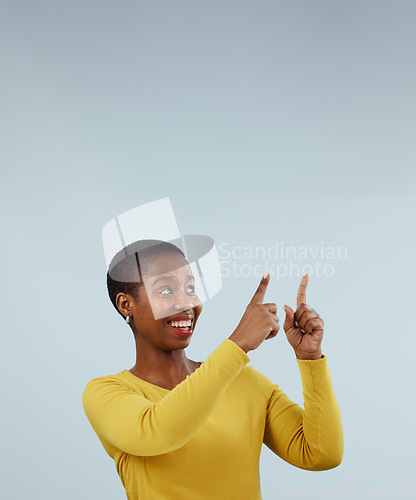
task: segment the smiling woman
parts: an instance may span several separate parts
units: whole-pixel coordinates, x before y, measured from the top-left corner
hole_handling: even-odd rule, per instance
[[[107,285],[110,298],[117,311],[127,319],[136,340],[136,363],[130,372],[147,381],[154,382],[163,387],[173,388],[201,364],[187,359],[184,349],[188,344],[203,306],[195,291],[195,279],[183,252],[173,244],[157,240],[141,240],[131,245],[115,256],[107,274]]]
[[[266,444],[274,453],[293,465],[308,470],[323,470],[335,467],[342,461],[343,438],[340,414],[333,390],[326,357],[320,349],[323,332],[323,321],[313,309],[306,305],[307,275],[300,282],[296,312],[287,306],[284,328],[289,342],[294,349],[302,379],[305,409],[290,400],[278,385],[247,364],[250,360],[247,353],[261,345],[264,341],[275,337],[280,328],[276,303],[262,303],[271,276],[264,275],[237,328],[203,361],[194,361],[187,358],[185,351],[195,330],[202,306],[195,289],[195,280],[190,266],[181,250],[173,245],[157,240],[141,240],[117,254],[109,268],[107,282],[110,299],[117,310],[128,322],[133,332],[136,345],[136,364],[130,369],[90,380],[84,390],[82,402],[88,419],[106,451],[114,461],[129,500],[150,499],[261,500],[259,461],[262,444]]]

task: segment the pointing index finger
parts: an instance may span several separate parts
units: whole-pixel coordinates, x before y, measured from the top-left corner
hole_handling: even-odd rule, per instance
[[[306,303],[306,288],[308,283],[309,275],[310,274],[305,274],[302,278],[300,282],[297,295],[297,306],[298,306],[302,303]]]
[[[270,275],[268,271],[266,271],[259,285],[250,302],[250,304],[259,304],[263,303],[264,298],[270,278]]]

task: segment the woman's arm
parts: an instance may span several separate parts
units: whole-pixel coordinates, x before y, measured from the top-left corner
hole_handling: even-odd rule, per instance
[[[304,409],[292,401],[288,397],[279,387],[258,371],[254,370],[256,378],[265,397],[268,402],[264,436],[264,443],[276,454],[286,461],[299,468],[310,470],[327,470],[338,466],[342,461],[344,445],[342,425],[339,407],[335,398],[326,356],[319,359],[313,360],[303,360],[297,359],[302,381],[304,401]]]
[[[230,384],[250,360],[248,356],[236,343],[226,338],[207,358],[205,362],[157,403],[152,402],[135,392],[119,380],[110,376],[96,378],[89,381],[83,393],[82,401],[84,409],[92,427],[99,437],[119,449],[132,455],[149,456],[168,453],[181,447],[189,441],[210,415]]]
[[[336,467],[340,464],[343,454],[343,434],[340,413],[333,389],[326,357],[322,354],[321,347],[324,331],[324,322],[317,312],[306,304],[306,289],[310,275],[304,275],[301,280],[297,295],[297,307],[295,313],[290,306],[285,305],[286,318],[283,326],[288,340],[295,352],[302,380],[304,403],[304,409],[289,399],[277,386],[257,371],[256,375],[268,403],[264,439],[266,445],[286,461],[298,467],[311,470],[324,470]]]

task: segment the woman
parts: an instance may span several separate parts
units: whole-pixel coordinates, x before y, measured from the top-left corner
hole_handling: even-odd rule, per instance
[[[314,471],[330,469],[340,465],[343,453],[343,434],[339,409],[332,386],[326,356],[322,354],[323,320],[306,302],[307,274],[300,282],[296,311],[285,305],[286,319],[283,326],[288,340],[294,350],[302,379],[305,409],[290,400],[275,383],[247,364],[250,360],[247,353],[276,335],[279,330],[276,303],[262,303],[271,276],[265,274],[237,327],[202,363],[188,359],[185,354],[203,306],[195,293],[192,271],[181,250],[168,243],[142,239],[128,251],[115,257],[107,275],[108,291],[114,306],[130,325],[136,342],[136,363],[131,369],[89,380],[83,394],[83,406],[90,423],[108,454],[115,460],[117,471],[126,490],[128,500],[209,500],[261,500],[259,461],[262,443],[266,444],[275,454],[296,467]],[[221,330],[221,318],[215,318],[214,327]],[[134,275],[139,283],[132,283]]]

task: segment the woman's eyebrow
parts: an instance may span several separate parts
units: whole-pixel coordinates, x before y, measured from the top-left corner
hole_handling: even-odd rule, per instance
[[[169,275],[167,276],[161,276],[155,279],[153,282],[152,286],[153,286],[158,282],[162,280],[175,281],[177,277]],[[192,274],[188,274],[186,277],[188,280],[189,278],[195,281],[195,279],[193,275]]]

